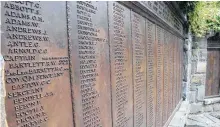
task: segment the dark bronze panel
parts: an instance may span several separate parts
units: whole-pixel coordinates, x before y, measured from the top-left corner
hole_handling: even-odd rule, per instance
[[[134,127],[145,127],[146,125],[146,63],[145,40],[145,19],[141,16],[133,12],[132,11],[131,16],[132,24],[132,37],[133,57],[133,74],[134,94]]]
[[[181,67],[182,61],[181,56],[182,46],[181,48],[182,42],[182,41],[179,37],[179,55],[178,53],[179,57],[179,63],[178,67],[179,71],[179,79],[178,77],[179,81],[179,102],[181,100],[182,86],[181,73]]]
[[[180,100],[182,97],[182,88],[183,74],[183,48],[184,40],[181,39],[180,50]]]
[[[170,104],[170,110],[169,115],[171,115],[173,110],[173,88],[174,90],[173,81],[173,73],[174,75],[173,71],[174,73],[173,68],[173,48],[174,50],[173,43],[173,36],[174,35],[170,34],[170,38],[169,47],[170,51],[169,49],[169,65],[170,73],[169,71],[170,75],[169,78],[170,78],[169,82],[170,86],[170,93],[169,91],[170,95],[170,102],[169,100]]]
[[[172,37],[172,43],[173,47],[172,54],[173,67],[172,71],[173,69],[173,79],[172,83],[173,87],[173,91],[172,96],[173,96],[172,101],[172,110],[174,110],[176,105],[176,71],[175,73],[176,69],[176,57],[175,59],[176,51],[175,53],[176,49],[176,38],[173,34]]]
[[[73,127],[72,109],[69,70],[68,47],[66,21],[66,2],[40,2],[36,1],[26,2],[22,1],[22,2],[17,1],[15,2],[1,2],[1,38],[2,54],[5,60],[5,83],[7,95],[6,99],[6,106],[7,122],[9,127]]]
[[[163,111],[162,113],[163,107],[163,46],[164,40],[163,40],[164,38],[163,29],[158,26],[156,28],[156,53],[157,57],[156,61],[157,59],[156,69],[157,67],[156,72],[156,94],[157,92],[156,97],[157,101],[156,106],[156,127],[161,127],[162,125],[162,119]]]
[[[178,72],[177,67],[178,63],[177,56],[177,47],[178,49],[177,45],[178,41],[177,43],[177,38],[175,35],[175,39],[174,46],[175,44],[174,55],[174,62],[175,60],[174,64],[175,62],[174,69],[174,74],[175,82],[174,80],[175,88],[175,99],[174,97],[175,101],[175,106],[174,106],[175,108],[177,104],[178,94],[178,79],[177,81],[178,76],[177,78]]]
[[[171,67],[170,63],[171,65],[170,59],[171,61],[171,33],[168,32],[166,33],[167,35],[166,39],[167,37],[167,50],[168,48],[167,54],[168,54],[167,58],[168,68],[168,73],[167,71],[168,75],[168,112],[167,110],[168,114],[167,112],[168,116],[167,114],[168,118],[167,119],[169,118],[171,114],[171,109],[172,111],[171,107],[172,103],[172,98],[171,100],[172,96],[172,92],[171,77],[172,77],[171,72]]]
[[[179,38],[177,38],[177,46],[176,51],[177,49],[176,54],[176,59],[177,63],[176,67],[177,71],[176,70],[177,74],[176,73],[177,79],[176,77],[177,81],[176,80],[177,87],[177,97],[176,101],[177,103],[176,104],[180,103],[179,102],[179,95],[180,91],[179,93],[180,88],[179,77],[180,77],[179,74],[180,76],[179,69],[179,60],[180,62],[179,57],[180,57],[179,54],[179,45],[180,41],[179,43]]]
[[[90,127],[94,126],[99,127],[111,127],[111,103],[110,80],[110,73],[109,50],[108,31],[107,8],[107,2],[94,2],[96,1],[88,2],[79,1],[75,2],[67,2],[69,9],[69,21],[70,36],[70,51],[72,79],[73,84],[74,102],[74,114],[75,122],[77,127]]]
[[[156,57],[155,53],[156,53],[155,33],[156,29],[155,28],[155,24],[147,20],[146,21],[146,44],[147,62],[146,66],[147,72],[147,108],[147,127],[154,127],[155,125],[156,101],[156,66],[156,60],[155,62]]]
[[[132,55],[131,32],[131,25],[130,10],[120,4],[116,2],[109,2],[108,6],[109,12],[109,18],[110,42],[111,74],[112,95],[112,99],[113,121],[113,127],[133,127],[133,95],[132,72]]]
[[[180,87],[180,85],[179,80],[180,82],[179,77],[180,77],[179,66],[180,59],[178,58],[180,57],[179,54],[179,44],[180,42],[178,36],[177,38],[177,42],[176,47],[177,45],[176,52],[176,59],[177,63],[176,68],[177,71],[175,72],[177,72],[176,77],[177,82],[176,80],[177,88],[177,95],[176,104],[180,103],[179,102],[179,95],[180,91],[179,93]]]
[[[164,50],[163,54],[164,60],[163,58],[164,64],[164,86],[163,99],[164,97],[163,102],[163,125],[165,124],[168,118],[168,113],[169,109],[168,111],[169,95],[169,78],[168,80],[169,76],[168,78],[169,73],[169,69],[168,65],[169,67],[168,61],[169,63],[168,57],[169,59],[169,53],[168,55],[169,49],[168,44],[169,38],[169,34],[168,32],[164,32]]]

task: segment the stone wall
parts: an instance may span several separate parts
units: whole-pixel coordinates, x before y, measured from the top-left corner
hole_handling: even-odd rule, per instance
[[[191,73],[190,77],[191,79],[189,87],[189,101],[190,103],[194,103],[199,102],[204,100],[205,92],[205,87],[206,71],[206,67],[207,49],[207,38],[194,38],[192,44],[192,50],[191,65],[192,65],[191,69]]]

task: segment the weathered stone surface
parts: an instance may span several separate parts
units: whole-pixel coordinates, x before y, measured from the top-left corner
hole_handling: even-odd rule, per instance
[[[214,111],[220,111],[220,103],[216,103],[218,104],[214,104],[213,107]]]
[[[208,98],[204,99],[204,104],[207,105],[211,104],[220,103],[220,97],[217,97],[213,98]]]
[[[203,108],[203,112],[212,112],[213,110],[213,106],[211,105],[205,105]]]
[[[203,113],[201,114],[193,115],[189,115],[186,122],[186,127],[190,126],[194,126],[192,127],[196,126],[211,127],[219,127],[220,123],[220,119],[216,118],[214,114],[213,116],[212,113]]]
[[[192,103],[196,102],[196,95],[197,91],[190,91],[188,94],[188,100],[191,104]]]
[[[202,112],[202,110],[203,106],[202,108],[203,104],[201,103],[194,103],[190,104],[189,108],[189,112],[190,114],[194,114]]]
[[[198,85],[197,88],[197,98],[196,96],[197,101],[203,101],[205,96],[205,85]]]
[[[220,112],[213,112],[208,114],[210,114],[210,115],[220,120]]]

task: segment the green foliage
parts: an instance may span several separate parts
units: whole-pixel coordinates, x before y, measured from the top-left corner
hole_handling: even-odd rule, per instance
[[[190,12],[194,11],[195,6],[197,1],[177,1],[178,4],[180,8],[184,14],[188,14]]]
[[[218,1],[199,1],[195,2],[191,1],[183,1],[185,2],[180,2],[179,5],[180,7],[187,16],[189,20],[190,26],[189,26],[191,31],[197,36],[199,37],[203,36],[208,32],[211,30],[216,31],[216,32],[220,31],[220,2]]]

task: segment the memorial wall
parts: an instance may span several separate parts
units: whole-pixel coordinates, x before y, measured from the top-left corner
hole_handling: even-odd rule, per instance
[[[177,106],[181,100],[182,80],[183,25],[165,2],[136,2],[136,4],[131,2],[84,2],[86,1],[65,2],[11,1],[9,2],[1,2],[1,53],[4,59],[4,74],[1,82],[5,92],[4,107],[6,124],[0,123],[1,127],[94,127],[161,127],[165,125]],[[130,7],[137,6],[145,8],[141,12]],[[158,18],[143,15],[148,13]]]

